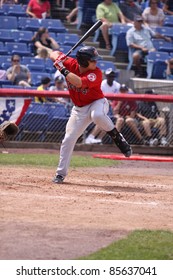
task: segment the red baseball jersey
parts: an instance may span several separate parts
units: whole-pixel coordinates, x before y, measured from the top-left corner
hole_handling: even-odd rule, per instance
[[[81,78],[82,82],[82,87],[78,88],[73,85],[67,81],[70,96],[72,100],[75,105],[81,107],[89,104],[96,100],[100,99],[105,97],[104,96],[102,90],[101,91],[102,73],[101,71],[97,66],[95,70],[90,70],[86,72],[81,74],[79,70],[79,66],[77,60],[72,58],[68,58],[64,63],[64,66],[71,72],[75,74]]]

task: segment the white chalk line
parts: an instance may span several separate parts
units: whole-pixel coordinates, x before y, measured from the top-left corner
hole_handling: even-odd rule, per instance
[[[116,198],[105,197],[107,198],[97,198],[96,201],[101,202],[109,202],[122,204],[126,204],[143,205],[147,205],[154,206],[168,204],[173,204],[173,203],[169,202],[165,202],[147,201],[148,202],[141,201],[137,201],[121,200]],[[21,193],[18,193],[19,198],[23,196],[26,200],[27,197],[41,198],[39,199],[45,198],[46,200],[46,198],[54,200],[60,199],[61,200],[76,200],[80,199],[76,196],[71,196],[69,193],[68,196],[60,195],[49,195],[39,194],[23,193],[19,192]],[[98,191],[92,190],[94,191],[89,191],[89,193],[94,194],[99,194],[97,193],[106,194],[104,195],[109,194],[111,193],[108,191]],[[1,196],[6,196],[13,195],[11,196],[18,194],[15,192],[1,192]],[[78,191],[81,192],[86,192],[82,190],[80,190]]]

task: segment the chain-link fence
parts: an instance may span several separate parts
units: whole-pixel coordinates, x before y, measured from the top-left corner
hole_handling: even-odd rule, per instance
[[[128,94],[129,98],[123,98],[123,94],[113,95],[109,98],[109,94],[107,97],[110,102],[110,106],[109,115],[113,121],[117,129],[122,132],[122,133],[130,144],[147,145],[158,145],[165,146],[173,144],[173,98],[167,101],[164,97],[164,101],[161,99],[156,101],[143,95],[144,98],[141,101],[138,94]],[[22,118],[20,118],[18,135],[12,140],[23,142],[48,142],[61,143],[62,140],[65,134],[65,130],[70,114],[72,107],[67,103],[66,105],[53,102],[44,102],[46,103],[34,102],[32,98],[30,104]],[[13,111],[13,107],[9,104],[16,98],[8,97],[0,97],[7,102],[0,102],[0,122],[2,122],[12,115]],[[102,144],[111,144],[112,140],[107,134],[100,130],[93,137],[96,139],[100,138]],[[86,139],[94,130],[95,126],[92,122],[84,132],[82,136],[78,139],[78,143],[87,143]],[[6,108],[3,110],[3,104],[5,104]],[[90,145],[94,142],[90,141]],[[149,96],[153,98],[152,95]],[[17,102],[17,97],[15,101]]]

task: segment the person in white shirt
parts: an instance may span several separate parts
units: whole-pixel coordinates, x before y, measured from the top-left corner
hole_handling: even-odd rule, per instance
[[[115,79],[118,77],[119,71],[118,69],[109,68],[105,70],[104,76],[105,74],[105,79],[102,81],[101,86],[103,93],[115,93],[113,94],[119,93],[120,85]],[[91,132],[85,140],[85,144],[101,144],[103,136],[106,134],[104,131],[99,128],[99,126],[95,125],[95,126]]]

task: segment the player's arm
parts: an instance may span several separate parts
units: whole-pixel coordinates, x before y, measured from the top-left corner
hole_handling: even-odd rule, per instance
[[[75,74],[71,72],[67,69],[66,68],[63,63],[69,58],[67,56],[61,52],[57,51],[55,51],[50,54],[50,60],[51,58],[54,62],[54,65],[65,77],[67,81],[73,85],[78,88],[81,88],[82,86],[82,81],[80,77]]]

